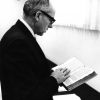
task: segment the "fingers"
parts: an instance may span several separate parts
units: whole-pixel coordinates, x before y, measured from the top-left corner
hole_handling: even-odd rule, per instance
[[[66,68],[60,68],[55,70],[59,70],[57,71],[59,72],[63,75],[62,76],[66,78],[67,77],[69,77],[70,70]]]
[[[64,68],[59,68],[60,71],[64,70],[62,69]]]
[[[70,74],[69,75],[70,71],[71,70],[67,71],[68,72],[63,75],[67,78],[71,75]]]
[[[70,72],[71,71],[66,68],[65,68],[63,69],[62,69],[64,76],[64,77],[68,78],[70,75],[69,74]]]
[[[52,75],[55,79],[56,77],[57,82],[60,83],[64,82],[70,75],[69,72],[70,74],[70,70],[66,68],[60,68],[56,69],[53,73],[52,71],[51,77]]]
[[[65,68],[61,70],[64,74],[65,72],[65,74],[70,72],[70,70],[66,68]]]
[[[67,71],[69,69],[65,68],[61,70],[64,72],[63,73]]]

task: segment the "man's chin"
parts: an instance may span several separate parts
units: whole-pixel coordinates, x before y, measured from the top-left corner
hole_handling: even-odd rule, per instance
[[[38,34],[36,35],[42,36],[44,36],[42,35],[46,32],[40,32],[35,34]]]

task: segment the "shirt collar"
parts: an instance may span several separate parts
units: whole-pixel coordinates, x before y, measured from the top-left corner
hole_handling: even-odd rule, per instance
[[[19,20],[26,26],[31,33],[32,33],[33,37],[35,37],[34,31],[32,29],[27,23],[28,22],[24,21],[21,17]]]

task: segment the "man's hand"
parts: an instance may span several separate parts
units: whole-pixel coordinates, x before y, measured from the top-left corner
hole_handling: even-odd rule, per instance
[[[57,80],[58,84],[59,84],[65,81],[69,76],[70,70],[69,70],[66,68],[60,68],[56,69],[53,73],[52,71],[51,76],[55,78]]]

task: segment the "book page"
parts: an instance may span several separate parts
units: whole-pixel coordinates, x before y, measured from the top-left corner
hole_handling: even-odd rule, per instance
[[[53,68],[53,70],[57,69],[58,68],[68,68],[71,72],[76,71],[74,70],[81,68],[79,67],[84,67],[84,64],[79,61],[79,60],[74,57],[68,60],[64,63],[60,65]]]
[[[80,67],[80,68],[76,70],[71,73],[69,78],[67,79],[66,80],[64,83],[67,87],[68,86],[83,78],[87,76],[93,72],[94,71],[90,68],[86,67]]]

